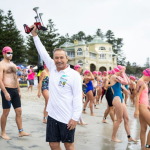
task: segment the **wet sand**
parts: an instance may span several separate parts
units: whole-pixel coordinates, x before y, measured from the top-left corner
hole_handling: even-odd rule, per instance
[[[15,121],[15,115],[14,110],[12,107],[8,119],[6,129],[7,134],[13,139],[8,141],[1,139],[0,137],[0,150],[6,150],[4,149],[11,150],[50,150],[48,143],[45,142],[46,130],[46,125],[42,123],[44,104],[44,98],[42,97],[39,99],[37,96],[37,88],[34,87],[33,93],[27,91],[26,87],[21,89],[22,95],[23,127],[26,132],[31,133],[31,137],[21,137],[23,138],[18,137],[18,132],[17,127]],[[90,125],[84,126],[77,125],[76,131],[75,142],[75,146],[76,150],[140,150],[140,141],[136,144],[132,143],[128,143],[127,136],[124,127],[124,122],[122,122],[119,128],[118,134],[118,138],[124,142],[120,143],[111,142],[111,137],[113,125],[109,115],[107,118],[108,124],[102,124],[103,115],[107,105],[104,97],[103,104],[98,105],[99,109],[94,109],[94,111],[97,116],[95,117],[90,116],[90,111],[87,107],[87,114],[82,114],[84,121]],[[134,108],[128,99],[128,105],[127,107],[129,115],[131,132],[132,137],[139,141],[139,131],[140,129],[138,120],[134,119],[133,115],[134,113]],[[2,106],[0,109],[0,116],[2,113]],[[61,144],[63,150],[65,150],[63,144]],[[1,97],[0,99],[0,107],[1,105]]]

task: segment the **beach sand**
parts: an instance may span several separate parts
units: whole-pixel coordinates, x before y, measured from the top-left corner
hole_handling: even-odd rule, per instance
[[[22,108],[23,128],[27,133],[31,133],[31,137],[18,137],[18,131],[17,126],[15,122],[15,112],[12,106],[10,113],[8,117],[6,129],[7,134],[13,139],[7,141],[0,138],[0,150],[49,150],[49,144],[45,142],[46,132],[46,124],[42,123],[43,116],[44,102],[45,101],[43,97],[39,98],[37,96],[37,89],[35,86],[33,93],[27,91],[27,88],[21,88],[22,98],[21,100],[22,104]],[[136,144],[132,143],[128,143],[127,136],[124,127],[123,121],[120,126],[117,134],[119,139],[123,141],[122,143],[115,143],[110,141],[112,132],[113,125],[109,115],[107,118],[108,124],[102,124],[103,115],[107,105],[105,98],[103,100],[103,104],[98,105],[99,109],[94,109],[94,111],[97,116],[95,117],[90,116],[90,111],[87,107],[87,114],[82,114],[84,121],[90,125],[84,126],[77,125],[75,139],[75,146],[76,150],[136,150],[140,149],[140,143]],[[128,107],[127,105],[129,115],[131,132],[132,137],[139,140],[139,132],[140,130],[139,125],[139,121],[133,118],[134,108],[128,100]],[[0,109],[0,114],[2,114],[2,106]],[[61,144],[63,150],[65,150],[63,144]],[[1,105],[1,97],[0,99],[0,107]]]

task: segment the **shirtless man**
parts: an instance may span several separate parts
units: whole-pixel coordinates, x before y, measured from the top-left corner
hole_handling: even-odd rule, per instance
[[[7,120],[7,117],[10,111],[11,105],[12,104],[15,110],[16,116],[16,122],[18,127],[19,133],[19,137],[28,136],[31,134],[28,134],[23,131],[22,122],[22,118],[21,114],[22,114],[21,104],[20,97],[21,99],[21,94],[18,79],[17,81],[17,76],[16,72],[17,68],[16,65],[11,62],[10,62],[12,58],[13,52],[11,48],[7,46],[8,47],[4,47],[2,52],[3,54],[4,59],[0,62],[0,86],[1,90],[2,102],[3,112],[1,118],[1,137],[6,140],[10,140],[10,138],[6,133],[5,129]]]

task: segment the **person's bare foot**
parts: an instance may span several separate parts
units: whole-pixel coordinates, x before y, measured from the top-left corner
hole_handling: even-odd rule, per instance
[[[93,113],[91,113],[91,116],[97,116]]]
[[[131,136],[129,139],[128,137],[128,142],[133,142],[137,143],[137,140],[134,140]]]
[[[96,105],[99,105],[99,101],[98,102],[97,100]]]
[[[102,101],[99,103],[104,103]]]
[[[96,109],[100,109],[99,108],[95,106],[94,108]]]
[[[2,132],[0,136],[4,139],[7,140],[11,140],[11,139],[6,133],[2,134]]]
[[[30,134],[29,134],[23,131],[19,132],[19,137],[28,136],[32,135]]]
[[[117,138],[112,138],[111,141],[121,143],[122,141]]]
[[[103,119],[102,122],[105,123],[110,124],[105,120],[107,119]]]
[[[86,111],[82,111],[82,113],[87,114],[87,112]]]

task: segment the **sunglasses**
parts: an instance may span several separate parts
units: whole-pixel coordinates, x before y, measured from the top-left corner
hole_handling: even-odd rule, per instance
[[[13,56],[13,52],[9,52],[5,53],[10,55],[11,53]]]

